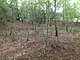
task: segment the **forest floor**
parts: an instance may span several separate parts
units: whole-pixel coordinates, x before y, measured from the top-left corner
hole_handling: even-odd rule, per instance
[[[47,47],[46,45],[46,28],[47,30],[46,25],[40,25],[40,26],[38,25],[35,31],[34,27],[36,26],[30,24],[28,25],[29,27],[29,41],[27,41],[27,35],[28,33],[27,24],[19,22],[15,22],[13,23],[8,23],[5,25],[0,25],[0,60],[11,60],[15,58],[15,60],[80,60],[80,32],[73,33],[75,34],[65,32],[63,28],[62,30],[60,27],[59,32],[59,37],[56,37],[54,34],[54,26],[50,27],[49,28],[49,36],[47,38],[48,38],[47,41]],[[14,33],[14,39],[13,36],[13,34],[10,35],[11,28]],[[74,28],[80,31],[79,28],[80,30],[80,27],[74,27]],[[13,43],[12,40],[13,39],[15,40]]]

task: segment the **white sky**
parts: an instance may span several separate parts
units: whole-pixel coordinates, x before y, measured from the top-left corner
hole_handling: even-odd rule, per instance
[[[71,0],[70,2],[71,6],[77,1],[75,0]]]
[[[59,8],[59,9],[55,11],[58,13],[62,13],[63,9],[64,8]],[[73,6],[73,4],[77,1],[75,0],[70,0],[70,5]],[[54,8],[53,9],[54,11]]]

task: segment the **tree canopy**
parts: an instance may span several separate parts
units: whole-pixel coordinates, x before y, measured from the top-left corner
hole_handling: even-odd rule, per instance
[[[19,14],[21,18],[21,19],[25,21],[30,21],[41,22],[43,18],[45,20],[49,15],[49,17],[52,21],[54,18],[54,8],[55,10],[54,5],[54,1],[52,0],[0,0],[0,17],[6,18],[6,20],[16,20],[16,18]],[[71,21],[75,22],[79,22],[80,20],[80,16],[79,18],[80,13],[79,9],[80,10],[79,4],[80,2],[79,0],[77,0],[73,3],[70,2],[73,0],[57,0],[57,5],[56,10],[57,8],[56,13],[57,11],[56,15],[57,14],[56,16],[57,20],[62,21],[73,22]],[[63,18],[64,16],[64,20]]]

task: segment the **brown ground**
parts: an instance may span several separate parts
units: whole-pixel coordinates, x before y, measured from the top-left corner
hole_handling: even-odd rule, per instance
[[[37,26],[37,30],[35,32],[34,27],[35,26],[29,25],[29,30],[30,34],[29,32],[30,36],[29,41],[27,41],[27,25],[25,23],[23,24],[20,22],[15,22],[11,24],[9,23],[8,22],[6,26],[4,25],[0,25],[0,60],[12,60],[14,57],[16,60],[20,60],[19,59],[22,58],[21,60],[80,60],[80,34],[74,34],[74,35],[70,33],[67,33],[61,30],[59,30],[59,37],[55,37],[54,34],[54,27],[53,25],[52,30],[49,30],[48,44],[49,45],[45,46],[46,29],[46,25]],[[12,40],[13,35],[10,36],[10,32],[11,28],[13,28],[14,34],[15,39],[14,37],[15,42],[11,42]],[[43,34],[44,31],[44,36]]]

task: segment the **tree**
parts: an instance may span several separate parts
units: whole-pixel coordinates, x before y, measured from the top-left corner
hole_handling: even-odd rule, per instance
[[[55,22],[55,36],[59,37],[58,36],[58,32],[57,25],[56,21],[57,23],[56,18],[56,0],[54,0],[54,4],[55,10],[54,10]]]

